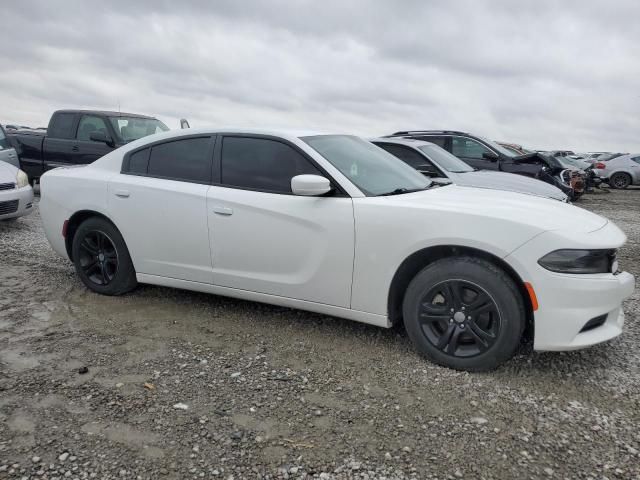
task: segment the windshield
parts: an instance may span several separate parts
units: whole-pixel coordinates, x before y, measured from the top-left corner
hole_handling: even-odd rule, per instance
[[[495,142],[491,140],[481,137],[477,137],[487,144],[489,146],[495,150],[508,157],[512,158],[521,155],[507,149]]]
[[[157,133],[167,131],[170,129],[164,124],[156,119],[133,117],[121,117],[110,117],[109,119],[116,133],[125,144],[143,137]]]
[[[434,162],[441,168],[449,172],[456,173],[462,173],[474,171],[475,169],[445,150],[435,145],[422,145],[424,146],[417,147],[423,152]]]
[[[427,188],[431,183],[428,179],[411,167],[382,149],[358,137],[343,135],[321,135],[300,138],[319,153],[344,175],[366,195],[371,196],[390,194],[400,194]]]

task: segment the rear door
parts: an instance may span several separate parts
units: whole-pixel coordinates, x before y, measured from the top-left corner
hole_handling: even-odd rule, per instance
[[[217,148],[217,154],[219,181],[209,191],[207,205],[215,285],[349,308],[350,304],[354,245],[354,222],[352,199],[336,189],[331,195],[316,197],[295,196],[291,191],[291,177],[302,174],[315,174],[331,178],[294,145],[277,138],[240,135],[225,135]]]
[[[81,114],[76,131],[76,140],[73,144],[71,150],[71,162],[75,164],[89,164],[113,150],[114,149],[103,142],[94,141],[90,139],[91,134],[95,132],[103,132],[108,138],[113,138],[112,130],[107,123],[108,121],[105,117],[89,114]]]
[[[45,138],[43,144],[43,149],[44,171],[61,166],[67,166],[72,164],[72,150],[75,143],[75,131],[77,126],[78,114],[70,112],[58,112],[53,115]]]
[[[210,284],[212,280],[212,270],[207,221],[207,192],[210,187],[214,139],[211,135],[182,137],[162,141],[132,152],[125,156],[122,172],[114,177],[109,183],[109,207],[112,218],[124,237],[132,257],[136,272],[151,275]]]

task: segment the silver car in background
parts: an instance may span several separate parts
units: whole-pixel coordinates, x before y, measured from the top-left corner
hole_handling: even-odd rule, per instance
[[[6,132],[0,124],[0,160],[19,168],[19,161],[18,156],[15,150],[12,146],[7,137]]]
[[[640,152],[633,154],[626,154],[602,161],[598,160],[594,166],[598,176],[606,182],[613,188],[624,189],[632,185],[640,185]]]
[[[476,169],[437,145],[430,142],[415,139],[382,137],[369,140],[374,144],[403,161],[431,179],[434,183],[443,185],[452,183],[461,186],[509,191],[543,197],[564,202],[570,201],[566,194],[554,186],[537,179],[511,173]]]

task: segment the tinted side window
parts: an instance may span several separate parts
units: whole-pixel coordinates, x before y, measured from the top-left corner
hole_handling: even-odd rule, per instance
[[[129,155],[129,161],[127,171],[131,173],[146,174],[147,172],[150,150],[150,148],[146,148]]]
[[[637,157],[633,157],[632,160],[640,164],[640,156],[635,156]]]
[[[221,180],[224,185],[277,193],[291,193],[291,178],[297,175],[306,174],[323,175],[320,171],[298,152],[288,145],[274,140],[240,137],[225,137],[223,140],[221,161],[222,165]]]
[[[51,120],[51,124],[47,131],[47,136],[51,138],[68,139],[74,139],[74,133],[73,128],[75,117],[75,113],[56,113]]]
[[[446,144],[447,137],[441,136],[421,136],[420,139],[426,141],[433,143],[444,149]],[[414,137],[417,138],[419,137]]]
[[[88,115],[83,115],[79,123],[76,138],[83,141],[90,141],[90,137],[91,133],[96,132],[101,132],[108,136],[107,126],[105,122],[102,118],[94,116]]]
[[[461,137],[452,137],[452,154],[458,157],[477,159],[483,159],[483,153],[491,151],[480,143],[472,139]]]
[[[419,153],[410,148],[398,145],[388,144],[375,144],[409,165],[416,169],[421,166],[429,163],[427,159]]]
[[[210,137],[191,138],[154,145],[151,149],[148,165],[148,175],[207,184],[211,178],[211,167],[212,153],[210,149]]]

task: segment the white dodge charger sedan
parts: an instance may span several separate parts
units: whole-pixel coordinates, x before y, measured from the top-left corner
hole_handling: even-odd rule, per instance
[[[625,235],[606,219],[571,205],[518,193],[457,186],[434,186],[419,172],[358,136],[286,131],[209,129],[172,131],[144,138],[117,149],[88,166],[50,170],[41,179],[41,213],[47,238],[58,254],[69,256],[85,286],[98,293],[116,295],[131,291],[138,282],[195,290],[313,311],[386,327],[401,321],[418,350],[432,361],[457,369],[488,370],[512,357],[524,335],[532,336],[536,350],[572,350],[612,339],[621,333],[624,317],[620,303],[634,291],[634,276],[619,270],[615,251],[625,243]]]

